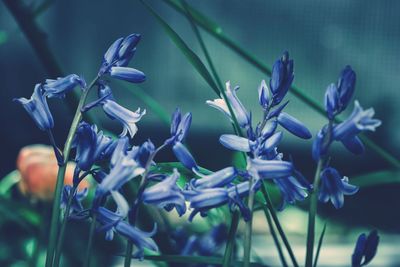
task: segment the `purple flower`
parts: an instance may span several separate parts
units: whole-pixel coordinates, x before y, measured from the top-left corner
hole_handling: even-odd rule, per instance
[[[247,128],[250,124],[250,114],[248,113],[236,94],[236,92],[240,87],[236,87],[232,90],[229,80],[226,84],[226,90],[225,92],[230,105],[231,105],[233,112],[241,128]],[[227,104],[222,97],[211,101],[209,100],[205,102],[210,106],[216,108],[222,112],[232,120]]]
[[[312,186],[305,180],[300,180],[293,176],[290,176],[286,178],[281,178],[273,179],[274,183],[276,184],[280,191],[282,196],[282,201],[279,210],[283,210],[287,204],[295,204],[296,201],[302,201],[308,196],[308,192]]]
[[[146,77],[144,73],[140,71],[133,68],[125,67],[112,67],[110,73],[111,77],[127,81],[133,83],[140,83],[145,81]]]
[[[342,207],[344,203],[344,195],[352,195],[358,192],[358,187],[348,183],[348,177],[342,177],[337,170],[331,167],[328,167],[323,170],[321,174],[321,183],[318,197],[321,202],[326,203],[329,201],[331,201],[335,208],[338,209]]]
[[[222,134],[219,140],[222,145],[229,149],[244,152],[250,152],[250,145],[251,141],[246,138],[237,136],[232,134],[224,134],[223,136]]]
[[[159,208],[163,208],[170,212],[174,207],[181,217],[186,211],[185,199],[183,195],[181,190],[176,183],[180,176],[179,172],[175,168],[172,174],[167,177],[162,181],[148,188],[143,192],[142,199],[145,204],[150,204],[158,206]]]
[[[305,139],[310,139],[312,136],[310,132],[304,124],[292,116],[284,112],[281,112],[278,116],[277,120],[280,125],[291,133],[298,137]]]
[[[352,267],[359,267],[364,266],[370,263],[371,261],[375,256],[377,252],[377,248],[379,243],[379,239],[380,239],[376,230],[372,230],[367,237],[365,233],[364,233],[359,236],[353,253],[352,256]]]
[[[78,85],[82,88],[86,88],[86,84],[85,80],[81,77],[75,74],[71,74],[65,77],[55,79],[46,79],[46,81],[44,85],[43,84],[43,89],[45,92],[45,96],[51,98],[55,97],[60,98],[64,98],[66,94],[67,93],[71,91]]]
[[[43,131],[47,131],[54,127],[54,123],[53,118],[48,106],[46,98],[43,93],[41,84],[36,84],[32,95],[30,99],[22,98],[14,99],[14,101],[20,103],[32,118],[36,124],[39,129]]]
[[[172,116],[171,123],[171,127],[170,129],[171,137],[165,142],[168,143],[183,142],[188,133],[192,120],[192,115],[190,112],[186,113],[182,118],[181,112],[179,108],[176,108],[176,109]]]
[[[262,80],[260,85],[258,89],[259,99],[259,103],[265,111],[266,110],[270,107],[270,104],[271,98],[269,89],[265,81],[266,80]]]
[[[191,184],[194,188],[199,189],[211,188],[222,187],[229,184],[235,179],[238,174],[237,170],[233,167],[228,167],[207,175],[204,175],[197,172],[197,174],[202,178],[198,179],[193,179],[191,180]]]
[[[291,162],[279,160],[274,160],[252,159],[248,159],[247,168],[250,175],[257,179],[270,179],[286,177],[290,176],[294,170],[293,165]]]
[[[84,199],[85,199],[88,193],[88,189],[86,188],[80,191],[74,191],[74,195],[71,204],[69,215],[75,212],[79,212],[83,210],[82,201]],[[65,209],[66,207],[71,194],[73,191],[73,187],[69,185],[65,185],[63,189],[62,195],[61,206],[62,209]]]
[[[325,109],[327,113],[329,120],[333,120],[334,117],[338,111],[339,102],[339,98],[337,88],[335,84],[330,84],[326,90],[324,102],[325,106]]]
[[[351,99],[354,92],[356,80],[356,75],[355,73],[350,66],[346,66],[342,71],[339,78],[337,85],[338,95],[338,112],[340,112],[344,110],[347,106]]]
[[[272,73],[270,81],[270,89],[272,93],[273,97],[272,104],[277,105],[281,102],[287,93],[292,83],[294,78],[293,69],[293,60],[289,59],[289,55],[287,51],[285,51],[280,59],[275,62],[272,69]]]
[[[361,107],[358,101],[355,101],[355,105],[352,114],[344,121],[333,128],[333,139],[341,141],[348,138],[352,138],[358,134],[363,131],[375,131],[376,127],[381,126],[381,121],[377,119],[372,119],[375,113],[373,108],[368,108],[370,109],[365,110]]]
[[[180,142],[176,142],[173,147],[173,152],[178,160],[189,170],[198,169],[197,163],[196,162],[194,158],[186,147]]]

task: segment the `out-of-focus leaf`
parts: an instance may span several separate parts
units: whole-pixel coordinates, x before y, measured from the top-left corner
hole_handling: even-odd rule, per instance
[[[354,177],[355,178],[350,177],[350,183],[356,185],[360,187],[367,187],[379,185],[390,184],[400,184],[400,172],[398,171],[384,170],[386,171],[373,172],[358,176]]]
[[[0,195],[2,196],[4,196],[8,195],[9,191],[15,184],[19,182],[21,178],[19,173],[18,170],[14,170],[8,174],[0,180]]]
[[[327,226],[327,223],[325,223],[319,239],[318,245],[316,251],[316,253],[313,266],[316,267],[317,267],[318,260],[320,252],[320,251],[323,241]]]
[[[38,227],[40,224],[42,219],[40,215],[31,207],[15,201],[7,199],[1,196],[0,199],[0,213],[3,218],[13,221],[31,232],[32,227]]]
[[[8,35],[5,31],[1,30],[0,31],[0,45],[5,44],[3,43],[7,42],[8,38]]]
[[[142,3],[157,20],[161,25],[166,33],[174,43],[178,47],[188,60],[195,68],[217,95],[221,94],[218,88],[211,75],[198,56],[194,53],[177,33],[155,12],[153,8],[148,5],[145,0],[141,0]]]

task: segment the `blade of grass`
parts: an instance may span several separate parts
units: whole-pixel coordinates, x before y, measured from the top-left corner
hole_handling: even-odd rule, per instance
[[[388,184],[396,184],[400,183],[400,172],[396,171],[385,170],[383,171],[375,172],[357,176],[353,178],[351,178],[351,183],[358,186],[363,187],[368,187],[377,185]]]
[[[226,244],[226,246],[222,262],[222,267],[227,267],[231,266],[231,265],[233,250],[235,243],[235,239],[238,226],[239,222],[240,214],[238,210],[235,210],[233,213],[230,227]]]
[[[269,76],[271,75],[271,68],[257,59],[256,57],[242,48],[238,45],[226,35],[223,32],[221,28],[214,22],[213,22],[208,18],[192,7],[188,6],[194,22],[220,41],[262,72]],[[367,146],[388,163],[393,167],[400,170],[400,160],[395,157],[390,153],[364,135],[360,135],[366,146]],[[313,109],[325,117],[325,110],[321,104],[308,95],[302,90],[296,86],[292,86],[290,92]],[[163,1],[180,13],[185,14],[185,9],[178,0],[165,0]]]
[[[320,251],[323,241],[327,226],[327,223],[325,222],[322,232],[321,232],[317,248],[315,257],[313,267],[317,267],[318,260],[320,252]]]

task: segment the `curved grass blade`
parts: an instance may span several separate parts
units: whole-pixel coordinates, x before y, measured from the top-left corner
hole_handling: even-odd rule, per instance
[[[231,266],[231,265],[233,250],[235,243],[235,238],[239,222],[240,214],[238,210],[236,209],[233,214],[232,216],[231,223],[230,227],[226,244],[226,246],[222,262],[222,267],[227,267]]]
[[[220,27],[198,11],[188,5],[188,8],[193,17],[193,21],[221,42],[233,50],[251,64],[261,71],[269,76],[271,75],[271,68],[260,61],[253,55],[242,48],[238,45],[226,35],[225,35]],[[366,145],[383,159],[395,168],[400,170],[400,160],[393,156],[389,152],[382,148],[366,136],[362,135],[362,139]],[[323,107],[320,103],[309,96],[302,90],[295,86],[291,86],[290,92],[317,112],[325,116],[325,111]],[[177,11],[185,15],[185,9],[178,0],[163,0],[169,5]]]
[[[351,183],[360,187],[369,187],[378,185],[391,184],[396,184],[400,183],[400,172],[398,171],[385,170],[383,171],[369,173],[351,178]]]
[[[17,169],[4,176],[0,181],[0,195],[2,196],[6,196],[9,194],[9,190],[16,184],[20,181],[21,177]]]
[[[325,222],[324,226],[319,239],[318,245],[316,251],[316,253],[314,261],[313,267],[317,267],[318,260],[320,252],[320,251],[323,241],[327,226],[327,223]]]

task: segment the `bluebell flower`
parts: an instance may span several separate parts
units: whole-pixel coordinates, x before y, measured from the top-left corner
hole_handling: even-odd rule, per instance
[[[312,147],[312,156],[315,161],[319,160],[321,156],[325,156],[327,154],[329,147],[332,142],[332,140],[327,140],[328,136],[328,132],[329,128],[326,124],[321,130],[319,130],[313,142]]]
[[[149,204],[158,206],[159,208],[163,208],[170,212],[174,207],[181,217],[186,211],[185,199],[183,195],[182,190],[178,187],[177,182],[180,176],[179,172],[175,168],[172,174],[167,177],[162,181],[150,187],[145,189],[142,196],[142,199],[145,204]]]
[[[381,121],[373,118],[375,113],[373,108],[368,108],[370,109],[365,110],[361,107],[358,101],[355,101],[355,105],[352,113],[345,121],[333,127],[333,139],[341,141],[348,138],[352,138],[358,134],[363,131],[375,131],[376,127],[381,126]]]
[[[338,112],[342,111],[346,108],[350,101],[354,92],[356,80],[356,75],[355,73],[350,66],[347,66],[341,71],[337,85],[338,95]]]
[[[110,73],[111,77],[127,81],[133,83],[140,83],[145,81],[146,77],[144,73],[136,69],[127,67],[112,67]]]
[[[191,125],[192,119],[192,115],[190,112],[186,113],[182,118],[181,112],[179,108],[178,107],[172,115],[170,131],[171,136],[172,137],[165,141],[168,143],[183,142],[188,132]]]
[[[289,59],[289,55],[287,51],[285,51],[280,59],[275,62],[273,66],[272,71],[270,82],[270,89],[272,93],[273,97],[272,104],[275,105],[279,104],[283,99],[287,93],[292,83],[294,78],[293,67],[293,60]]]
[[[222,223],[218,225],[213,227],[209,232],[201,236],[197,239],[197,252],[199,255],[206,256],[210,256],[215,255],[217,249],[224,244],[226,239],[228,235],[228,229],[226,225]]]
[[[56,97],[57,98],[64,98],[67,93],[71,91],[78,85],[83,89],[86,88],[86,84],[85,80],[81,77],[75,74],[71,74],[67,76],[55,79],[46,79],[44,86],[43,84],[43,89],[45,92],[45,96],[49,97],[50,98]]]
[[[344,139],[341,140],[342,144],[346,147],[345,148],[354,154],[362,154],[365,150],[364,144],[358,136],[354,136],[352,137],[348,137]]]
[[[129,60],[130,61],[134,55],[136,50],[136,46],[140,40],[141,36],[138,34],[131,34],[126,37],[117,39],[109,48],[106,52],[103,59],[102,65],[99,72],[99,76],[110,71],[111,67],[116,66],[124,67],[129,64]]]
[[[283,210],[287,204],[292,204],[292,205],[296,203],[296,201],[303,201],[308,195],[308,190],[310,190],[311,186],[309,183],[303,183],[297,179],[293,176],[288,176],[290,177],[273,179],[273,181],[277,186],[281,193],[282,199],[281,206],[280,204],[279,210]]]
[[[69,215],[75,212],[79,212],[83,210],[83,206],[81,202],[85,199],[88,193],[88,189],[86,188],[80,191],[75,191],[72,186],[68,185],[65,185],[63,189],[62,195],[61,206],[62,209],[65,209],[67,205],[69,199],[72,192],[74,192],[74,195],[71,203]]]
[[[149,140],[145,142],[140,146],[138,151],[134,158],[138,161],[141,166],[145,168],[148,161],[150,157],[154,152],[155,151],[155,147],[151,140]]]
[[[231,105],[233,112],[241,128],[247,128],[250,124],[250,114],[245,108],[237,96],[236,92],[240,87],[236,87],[232,90],[229,80],[226,84],[226,90],[225,92],[230,105]],[[211,101],[209,100],[205,102],[210,106],[216,108],[222,112],[232,120],[227,104],[222,97]]]
[[[260,85],[258,89],[259,99],[259,103],[264,110],[265,110],[269,109],[270,105],[271,98],[269,89],[265,81],[266,80],[262,80]]]
[[[305,125],[297,119],[290,115],[284,112],[282,112],[278,115],[277,120],[280,125],[291,133],[298,137],[305,139],[309,139],[313,136],[312,135]]]
[[[98,186],[96,190],[96,196],[100,197],[109,192],[118,190],[127,182],[131,179],[143,173],[145,170],[136,160],[132,158],[131,154],[129,154],[127,149],[128,145],[128,139],[125,137],[119,139],[116,148],[115,148],[110,161],[111,167],[110,173],[106,175]]]
[[[193,179],[191,180],[191,184],[194,188],[199,189],[211,188],[222,187],[229,184],[235,179],[238,174],[238,171],[233,167],[227,167],[225,168],[210,174],[206,175],[196,172],[197,175],[201,177],[202,178],[197,179]]]
[[[276,132],[264,141],[261,145],[262,146],[261,148],[260,155],[267,153],[271,153],[278,145],[281,141],[283,136],[283,133],[281,132]]]
[[[189,170],[198,169],[197,163],[196,162],[194,158],[187,148],[180,142],[176,142],[173,146],[173,152],[178,160]]]
[[[325,109],[327,113],[329,120],[333,120],[334,117],[338,111],[339,107],[339,97],[337,88],[335,84],[330,84],[326,90],[325,95],[324,101]]]
[[[137,247],[138,251],[134,256],[142,260],[144,255],[144,248],[146,248],[156,252],[158,252],[158,246],[151,237],[156,233],[157,229],[156,227],[150,232],[145,232],[131,225],[122,219],[125,219],[119,214],[111,211],[103,207],[99,207],[96,211],[97,216],[96,217],[97,221],[102,225],[99,230],[106,232],[106,240],[112,240],[114,232],[116,232],[121,235],[133,242],[133,244]]]
[[[274,134],[277,128],[278,124],[277,120],[268,120],[264,127],[260,131],[258,128],[257,132],[261,131],[260,136],[263,140],[268,138]]]
[[[128,133],[132,139],[136,133],[138,129],[136,123],[146,114],[146,110],[141,111],[139,107],[135,112],[134,112],[127,109],[118,104],[114,99],[111,90],[109,86],[105,85],[99,85],[99,95],[100,99],[98,102],[96,101],[95,105],[101,104],[104,111],[111,119],[115,119],[119,121],[123,126],[123,130],[120,136],[123,137]]]
[[[358,267],[365,266],[371,262],[371,261],[375,256],[377,252],[377,248],[379,243],[379,239],[380,239],[376,230],[372,230],[368,235],[367,237],[365,233],[364,233],[359,236],[353,253],[352,256],[352,267]]]
[[[257,178],[262,179],[271,179],[278,178],[287,177],[293,174],[294,168],[292,163],[287,161],[277,160],[250,159],[248,159],[247,165],[247,169],[250,175],[257,179]]]
[[[91,125],[85,122],[81,122],[78,127],[76,133],[74,140],[73,147],[76,147],[76,151],[77,149],[75,160],[80,170],[86,171],[90,170],[92,166],[96,163],[110,158],[117,144],[112,138],[104,135],[102,131],[97,131],[97,125]]]
[[[20,103],[32,118],[36,124],[39,129],[43,131],[47,131],[54,127],[54,123],[53,118],[48,106],[46,98],[43,93],[41,84],[36,84],[32,95],[30,99],[18,98],[13,100]]]
[[[237,136],[232,134],[225,134],[220,136],[219,140],[222,145],[229,149],[237,151],[246,152],[250,152],[250,145],[252,141],[246,138]]]
[[[344,195],[352,195],[358,192],[359,188],[355,186],[348,183],[348,177],[342,177],[337,170],[331,167],[326,167],[322,172],[320,177],[321,179],[319,193],[318,197],[321,202],[326,203],[329,201],[331,201],[335,208],[338,209],[342,207],[344,203]]]

